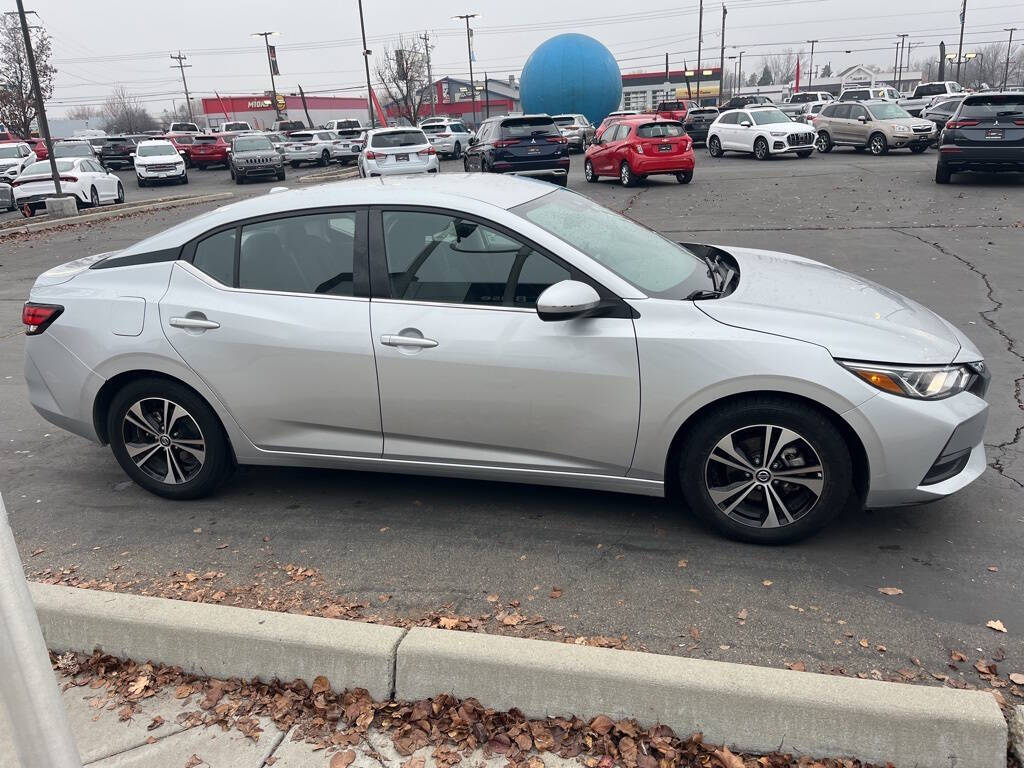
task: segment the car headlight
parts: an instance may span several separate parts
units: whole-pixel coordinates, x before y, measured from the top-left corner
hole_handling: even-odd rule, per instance
[[[902,125],[894,125],[894,132],[899,133],[905,133],[909,132],[909,127]]]
[[[908,366],[894,367],[839,360],[839,364],[869,384],[880,390],[896,395],[918,399],[935,400],[952,396],[966,390],[976,372],[968,365],[928,366]]]
[[[774,137],[782,137],[787,135],[787,131],[770,131],[770,135]]]

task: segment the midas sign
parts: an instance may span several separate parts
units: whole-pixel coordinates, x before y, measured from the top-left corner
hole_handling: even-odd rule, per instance
[[[270,108],[272,104],[271,99],[260,99],[250,100],[247,105],[248,108],[255,109],[266,108]]]

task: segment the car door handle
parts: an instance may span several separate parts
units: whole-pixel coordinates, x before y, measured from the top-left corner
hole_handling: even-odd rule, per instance
[[[172,317],[169,321],[170,325],[177,328],[188,329],[195,329],[208,330],[220,328],[220,323],[203,318],[191,317]]]
[[[436,340],[418,337],[391,334],[387,335],[382,335],[380,340],[382,345],[395,347],[406,346],[422,348],[430,348],[437,347],[438,343]]]

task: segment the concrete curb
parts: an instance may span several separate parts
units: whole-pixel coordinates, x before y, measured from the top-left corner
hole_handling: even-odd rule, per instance
[[[343,171],[327,172],[316,173],[296,178],[296,183],[311,183],[326,182],[342,180],[353,178],[358,176],[358,169],[354,168]]]
[[[504,710],[516,707],[529,716],[561,715],[634,717],[643,724],[664,723],[683,736],[700,730],[709,742],[757,752],[785,751],[815,757],[834,756],[916,767],[966,765],[978,768],[1006,768],[1007,725],[994,698],[985,692],[891,683],[500,636],[421,628],[405,631],[392,627],[31,583],[30,588],[48,645],[53,649],[91,652],[95,647],[121,657],[157,661],[217,677],[305,678],[325,675],[335,688],[365,687],[375,698],[422,699],[444,692],[479,699],[484,706]]]
[[[76,216],[13,226],[0,227],[0,238],[14,234],[22,234],[111,218],[126,213],[144,212],[158,208],[165,209],[214,201],[234,197],[234,192],[222,192],[203,195],[185,196],[173,196],[151,199],[134,203],[126,203],[118,205],[105,206],[100,210]]]
[[[388,699],[393,690],[394,657],[404,632],[399,628],[297,615],[29,583],[30,589],[48,648],[90,653],[97,648],[116,656],[180,666],[188,672],[220,678],[232,677],[311,681],[319,675],[325,675],[335,688],[365,687],[376,700]]]

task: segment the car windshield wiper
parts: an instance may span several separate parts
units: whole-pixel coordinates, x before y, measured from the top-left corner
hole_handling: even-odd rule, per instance
[[[699,289],[694,291],[686,297],[686,300],[691,301],[714,299],[721,297],[724,292],[720,290],[715,290]]]
[[[712,282],[712,290],[720,296],[724,291],[724,284],[719,285],[723,278],[719,273],[719,269],[720,263],[717,256],[706,255],[698,257],[707,265],[708,275]],[[696,291],[699,293],[704,291]]]
[[[997,117],[1011,116],[1024,114],[1024,111],[1018,110],[1012,110],[1008,111],[1001,111],[996,113]]]

